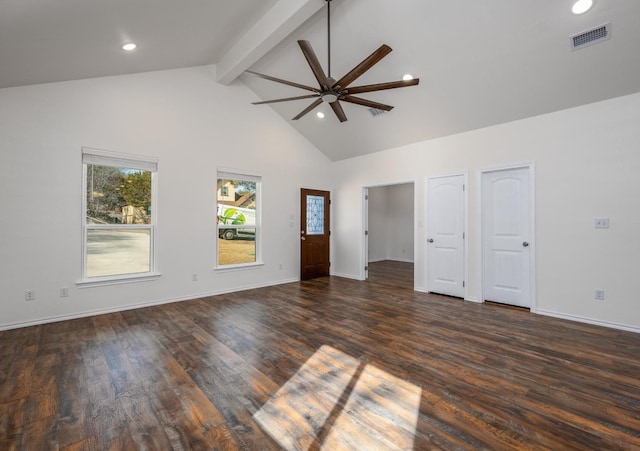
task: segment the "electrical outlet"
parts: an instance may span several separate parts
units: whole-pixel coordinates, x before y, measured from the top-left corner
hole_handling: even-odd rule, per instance
[[[59,297],[67,297],[69,296],[68,287],[61,287],[59,291]]]
[[[35,291],[31,289],[27,290],[25,290],[25,301],[31,301],[35,299]]]
[[[597,218],[599,219],[595,219],[595,228],[598,228],[605,229],[609,228],[609,218]]]
[[[598,300],[603,300],[605,299],[604,290],[600,289],[596,289],[595,292],[595,299]]]

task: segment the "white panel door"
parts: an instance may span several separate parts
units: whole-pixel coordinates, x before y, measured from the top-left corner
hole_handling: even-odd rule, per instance
[[[457,175],[447,177],[429,178],[427,182],[427,275],[428,291],[459,297],[464,297],[464,221],[465,216],[464,195],[464,175]]]
[[[531,198],[529,176],[529,168],[515,169],[482,173],[482,198],[483,262],[484,283],[483,287],[484,299],[524,307],[531,307],[530,292],[530,215]]]

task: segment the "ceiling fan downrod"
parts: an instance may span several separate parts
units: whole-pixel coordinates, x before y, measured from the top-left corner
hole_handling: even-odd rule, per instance
[[[327,72],[327,76],[330,80],[331,78],[331,37],[330,32],[331,28],[330,19],[330,5],[332,0],[325,0],[327,3],[327,25],[328,31],[327,35],[328,39],[328,57]]]

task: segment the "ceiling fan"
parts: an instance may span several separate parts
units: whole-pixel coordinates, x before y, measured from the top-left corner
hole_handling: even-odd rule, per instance
[[[327,4],[328,42],[328,56],[327,75],[323,70],[317,57],[310,43],[304,39],[297,41],[311,69],[319,84],[319,88],[309,86],[251,71],[246,72],[268,80],[313,92],[313,94],[256,102],[251,103],[256,105],[315,98],[311,104],[292,119],[298,120],[324,102],[329,104],[339,120],[343,122],[348,121],[340,102],[341,101],[386,111],[391,111],[392,106],[354,96],[354,94],[358,94],[416,85],[420,82],[418,78],[406,80],[349,87],[352,83],[393,50],[385,43],[345,75],[338,80],[331,77],[331,49],[330,26],[330,5],[332,0],[325,0]]]

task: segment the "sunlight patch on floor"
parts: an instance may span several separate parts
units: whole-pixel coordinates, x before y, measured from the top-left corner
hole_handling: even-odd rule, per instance
[[[364,363],[326,344],[317,351],[303,365],[253,417],[285,450],[306,450],[310,448],[332,450],[350,449],[359,450],[412,449],[416,429],[421,395],[421,389],[372,365]]]

